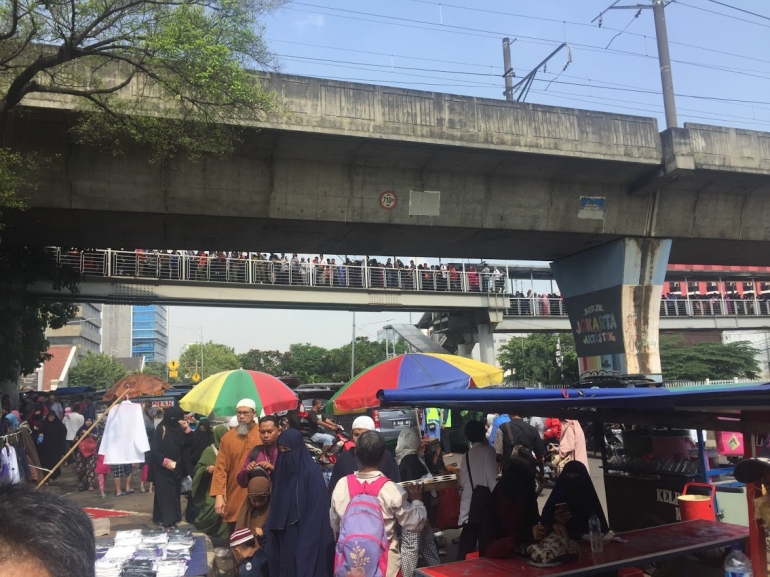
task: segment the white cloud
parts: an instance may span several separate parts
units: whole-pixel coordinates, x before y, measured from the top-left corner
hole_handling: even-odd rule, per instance
[[[319,28],[323,27],[325,23],[324,16],[319,14],[307,14],[302,20],[295,21],[295,25],[299,30],[300,32],[304,32],[306,28]]]

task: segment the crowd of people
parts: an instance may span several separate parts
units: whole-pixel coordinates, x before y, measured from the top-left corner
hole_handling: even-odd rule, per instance
[[[108,271],[117,276],[182,280],[284,285],[464,292],[506,292],[506,277],[500,267],[481,262],[477,264],[462,263],[420,264],[411,259],[407,262],[395,257],[328,258],[323,254],[313,257],[301,257],[297,254],[212,251],[164,251],[140,249],[128,251],[110,251],[111,261],[107,267],[108,252],[101,250],[57,249],[56,254],[61,263],[70,265],[87,274],[104,277]]]
[[[147,402],[140,408],[148,445],[144,464],[104,466],[100,446],[106,436],[102,427],[91,428],[95,418],[93,403],[84,399],[64,406],[54,397],[27,396],[20,412],[11,410],[6,396],[3,400],[3,435],[25,426],[34,432],[40,472],[51,471],[75,442],[80,441],[74,456],[79,490],[104,492],[104,479],[109,471],[115,480],[116,497],[131,492],[131,476],[137,466],[142,472],[142,488],[155,493],[152,520],[160,529],[172,529],[185,519],[220,545],[229,543],[241,576],[292,576],[370,575],[371,562],[387,577],[413,577],[416,567],[440,564],[445,553],[434,528],[441,513],[437,496],[423,490],[422,482],[431,477],[456,472],[462,488],[457,524],[463,528],[458,545],[458,560],[475,551],[490,557],[509,557],[554,532],[567,537],[584,534],[590,515],[598,514],[606,531],[606,522],[589,478],[584,434],[578,422],[531,418],[526,421],[515,415],[488,415],[486,424],[473,419],[463,429],[470,446],[457,467],[444,463],[450,448],[445,433],[451,425],[451,412],[427,408],[422,429],[402,429],[393,456],[370,416],[358,416],[352,424],[353,447],[338,456],[328,483],[307,448],[297,423],[275,415],[258,415],[256,403],[249,398],[239,401],[233,419],[217,425],[202,417],[196,424],[178,407],[166,407],[161,414]],[[538,507],[534,484],[549,449],[563,462],[562,472],[541,513]],[[181,495],[189,496],[186,511],[182,512]],[[489,497],[481,505],[477,495],[485,491]],[[132,443],[133,432],[124,431],[126,443]],[[56,472],[48,482],[58,483]]]

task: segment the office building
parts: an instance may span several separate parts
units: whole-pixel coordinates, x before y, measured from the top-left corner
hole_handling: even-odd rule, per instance
[[[132,356],[132,305],[104,305],[102,311],[103,326],[102,327],[102,352],[117,358],[124,358]]]
[[[134,357],[144,357],[146,362],[158,361],[167,362],[168,330],[167,307],[158,305],[104,305],[103,352],[119,358]]]
[[[79,303],[76,317],[72,319],[64,326],[58,329],[47,329],[46,336],[50,346],[77,346],[77,356],[81,358],[86,355],[88,351],[99,353],[101,349],[102,305],[89,303]]]
[[[135,305],[132,312],[131,335],[131,357],[144,356],[147,362],[157,361],[165,363],[167,359],[168,335],[167,307],[158,305]]]

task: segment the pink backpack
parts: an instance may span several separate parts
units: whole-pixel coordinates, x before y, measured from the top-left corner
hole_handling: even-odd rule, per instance
[[[350,497],[350,501],[342,518],[336,548],[334,571],[335,577],[347,577],[351,571],[359,577],[385,577],[388,563],[388,539],[378,495],[383,486],[389,481],[387,477],[382,476],[370,483],[359,481],[354,474],[346,476]]]

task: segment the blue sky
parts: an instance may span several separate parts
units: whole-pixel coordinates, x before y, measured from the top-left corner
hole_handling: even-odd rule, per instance
[[[543,0],[539,2],[475,0],[451,0],[442,3],[432,0],[311,0],[290,3],[265,19],[265,37],[279,61],[281,72],[502,99],[502,37],[512,39],[512,64],[518,79],[525,75],[561,43],[568,42],[573,60],[564,72],[568,52],[561,51],[537,77],[526,102],[657,117],[660,131],[665,129],[652,10],[643,10],[637,19],[635,10],[613,10],[604,15],[602,28],[590,23],[612,0]],[[685,121],[770,131],[770,21],[731,9],[711,0],[685,0],[671,3],[666,9],[680,127]],[[205,338],[228,344],[240,352],[252,348],[285,350],[291,342],[307,342],[336,348],[351,338],[351,313],[171,307],[171,326],[204,326]],[[410,322],[408,313],[357,314],[358,335],[373,337],[384,322]],[[719,0],[729,4],[770,17],[770,3],[766,0]],[[182,344],[198,340],[192,330],[171,328],[170,355],[176,356]]]
[[[311,0],[289,3],[265,20],[265,35],[272,51],[278,56],[281,72],[343,79],[502,99],[502,36],[512,39],[512,64],[517,77],[523,77],[563,41],[571,45],[572,61],[566,71],[567,52],[558,53],[538,75],[527,102],[657,117],[664,129],[657,51],[652,10],[643,10],[637,19],[635,10],[612,10],[604,15],[602,28],[590,21],[612,2],[608,0],[546,0],[542,2],[451,0],[447,3],[430,0]],[[671,3],[666,10],[680,123],[692,121],[770,131],[770,21],[732,10],[710,0],[685,0]],[[729,4],[770,16],[770,3],[758,0],[725,0]]]

